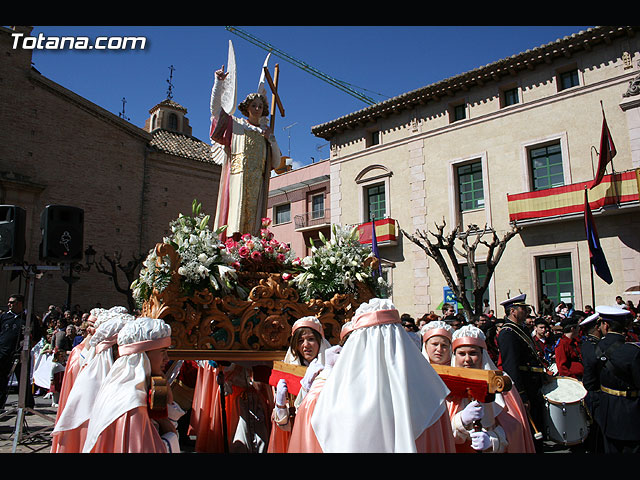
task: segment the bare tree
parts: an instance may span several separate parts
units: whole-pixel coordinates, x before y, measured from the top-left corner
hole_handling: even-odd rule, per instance
[[[146,254],[133,254],[132,259],[125,263],[122,262],[122,252],[116,251],[111,257],[105,253],[100,260],[96,263],[96,267],[99,272],[111,277],[116,290],[120,293],[124,294],[127,298],[128,311],[133,312],[136,307],[136,303],[133,297],[130,286],[137,277],[139,272],[142,261],[146,258]],[[126,287],[122,287],[120,283],[120,273],[123,274],[126,280]],[[103,262],[107,262],[108,266],[105,266]]]
[[[488,287],[491,278],[506,248],[507,242],[521,230],[515,225],[500,238],[495,230],[485,227],[481,229],[475,224],[469,225],[465,231],[460,232],[460,226],[456,226],[449,233],[445,233],[446,222],[443,218],[441,225],[435,224],[436,233],[416,230],[416,235],[409,234],[400,228],[401,233],[408,239],[417,245],[425,252],[427,256],[433,259],[441,270],[447,284],[461,303],[468,318],[472,318],[474,314],[482,313],[482,298]],[[473,307],[466,296],[467,291],[464,280],[463,267],[464,263],[468,266],[472,283]],[[481,245],[485,246],[487,250],[484,262],[479,262],[476,258],[476,250]],[[481,283],[478,272],[478,263],[486,264],[486,275]],[[456,246],[456,241],[460,242],[460,247]]]

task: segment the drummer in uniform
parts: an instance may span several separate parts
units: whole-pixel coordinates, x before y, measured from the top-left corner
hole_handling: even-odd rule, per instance
[[[595,348],[602,337],[599,314],[597,312],[590,315],[579,323],[583,333],[581,346],[581,350],[584,368],[583,384],[587,392],[584,402],[590,421],[589,433],[584,443],[587,453],[602,453],[602,446],[601,433],[597,424],[594,420],[594,414],[597,403],[599,392],[599,381],[594,378],[592,365],[595,365]]]
[[[525,320],[531,312],[531,306],[526,303],[526,293],[511,298],[501,303],[505,310],[505,320],[497,339],[499,354],[498,366],[510,377],[529,413],[535,429],[539,429],[543,421],[544,407],[543,398],[540,390],[546,376],[546,371],[538,354],[530,334],[525,327]],[[542,440],[536,440],[536,452],[542,452]]]
[[[604,335],[595,348],[595,355],[585,360],[585,385],[590,391],[599,387],[598,402],[594,412],[595,420],[601,429],[604,446],[604,453],[640,453],[640,347],[637,343],[625,341],[625,334],[632,320],[630,311],[614,306],[596,306],[601,323],[601,330]]]

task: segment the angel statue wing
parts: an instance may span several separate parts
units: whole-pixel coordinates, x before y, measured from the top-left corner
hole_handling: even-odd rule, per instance
[[[222,100],[221,105],[225,112],[231,115],[235,112],[237,95],[237,84],[236,63],[234,47],[230,39],[229,41],[229,45],[227,67],[228,74],[225,83],[225,88],[222,93]]]
[[[227,120],[235,112],[237,96],[237,81],[235,52],[231,40],[229,40],[228,58],[227,65],[227,74],[220,95],[220,103],[219,107],[227,114]],[[226,153],[223,139],[215,135],[214,131],[223,136],[222,130],[218,130],[217,127],[221,127],[214,118],[215,114],[214,100],[212,96],[212,118],[211,135],[212,139],[217,138],[212,143],[211,147],[212,159],[216,164],[223,165],[226,159]]]

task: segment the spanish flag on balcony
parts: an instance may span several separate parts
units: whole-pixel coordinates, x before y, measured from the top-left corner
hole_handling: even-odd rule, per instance
[[[589,187],[592,182],[588,181],[536,191],[507,195],[508,202],[509,220],[513,222],[542,219],[574,214],[581,214],[584,210],[584,189]],[[603,177],[599,184],[590,191],[590,208],[598,209],[608,205],[636,202],[640,200],[639,192],[640,186],[640,169],[607,175]]]

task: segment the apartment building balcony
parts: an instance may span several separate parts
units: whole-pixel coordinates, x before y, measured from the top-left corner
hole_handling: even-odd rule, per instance
[[[330,209],[326,209],[322,210],[313,211],[303,214],[295,215],[294,219],[295,229],[296,232],[304,232],[321,229],[330,226],[331,220]]]
[[[519,226],[558,221],[580,218],[584,213],[585,196],[584,191],[589,187],[591,180],[542,190],[507,195],[509,220]],[[612,210],[622,211],[626,209],[636,209],[640,207],[640,168],[603,176],[603,181],[593,189],[588,191],[588,197],[590,208],[594,214]]]
[[[375,225],[376,239],[378,247],[393,246],[397,245],[397,230],[396,220],[389,218],[378,220],[375,221]],[[372,244],[372,226],[371,222],[367,222],[358,225],[358,230],[359,242],[362,244]]]

